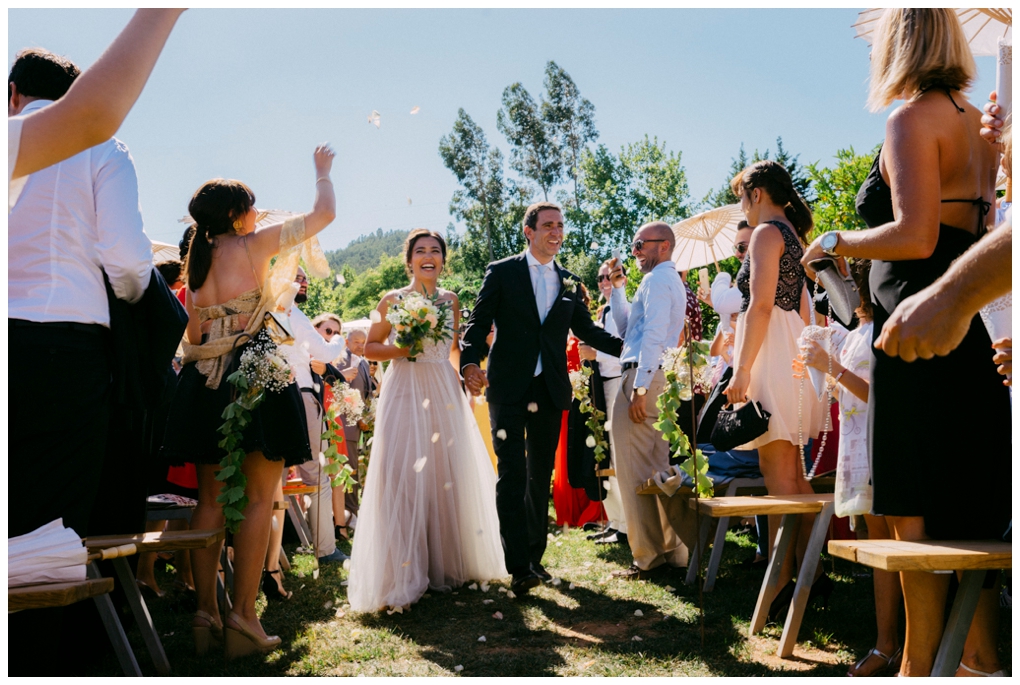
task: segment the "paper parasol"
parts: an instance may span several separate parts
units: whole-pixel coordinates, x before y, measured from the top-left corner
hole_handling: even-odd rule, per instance
[[[738,204],[733,204],[712,209],[679,222],[672,227],[676,242],[672,257],[678,271],[684,271],[698,268],[732,256],[737,224],[745,218]]]

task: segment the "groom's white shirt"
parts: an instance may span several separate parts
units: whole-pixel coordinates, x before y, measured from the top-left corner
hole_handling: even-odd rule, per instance
[[[537,298],[538,288],[539,268],[541,264],[528,249],[525,253],[534,295],[536,299],[536,304],[542,321],[552,307],[559,293],[560,287],[559,277],[555,265],[555,260],[550,261],[545,273],[546,291],[546,302],[539,302]],[[540,352],[534,375],[538,376],[542,371],[542,361]]]

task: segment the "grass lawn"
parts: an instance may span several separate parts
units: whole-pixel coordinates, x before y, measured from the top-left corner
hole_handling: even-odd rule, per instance
[[[704,594],[705,624],[702,648],[697,588],[684,585],[682,571],[661,580],[628,582],[611,579],[610,572],[630,564],[629,549],[616,545],[595,546],[578,529],[556,534],[545,556],[547,569],[562,582],[534,589],[526,597],[510,600],[501,590],[509,583],[494,584],[485,592],[464,587],[450,594],[428,593],[408,614],[354,615],[346,605],[345,570],[334,566],[324,568],[318,581],[311,578],[311,557],[298,555],[285,583],[295,594],[290,602],[258,603],[267,632],[281,635],[285,645],[270,655],[250,657],[226,664],[221,655],[198,658],[194,655],[189,615],[168,598],[149,605],[175,675],[198,676],[366,675],[371,676],[748,676],[786,675],[844,676],[849,665],[873,647],[875,636],[872,582],[867,568],[825,556],[823,563],[837,585],[827,610],[817,604],[807,610],[794,659],[776,658],[780,626],[769,626],[761,637],[747,638],[747,629],[764,571],[743,565],[755,553],[752,536],[730,532],[715,591]],[[1011,671],[1010,609],[1003,608],[999,646],[1003,667]],[[128,631],[144,673],[155,673],[136,628]],[[89,675],[119,675],[113,654],[94,663]]]

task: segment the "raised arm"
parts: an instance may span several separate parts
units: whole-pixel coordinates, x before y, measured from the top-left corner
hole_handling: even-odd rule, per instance
[[[139,9],[125,28],[97,61],[79,77],[64,96],[49,106],[26,116],[22,127],[20,147],[13,177],[24,176],[61,161],[109,139],[115,134],[140,94],[182,9]]]

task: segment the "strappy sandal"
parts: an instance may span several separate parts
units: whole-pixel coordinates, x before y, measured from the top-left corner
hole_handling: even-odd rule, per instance
[[[985,672],[967,666],[961,662],[958,666],[973,676],[984,677],[1005,677],[1005,673],[1003,669],[1000,669],[994,672]]]
[[[855,664],[852,670],[847,673],[847,677],[873,677],[885,675],[893,671],[898,671],[902,660],[902,648],[898,648],[891,656],[885,654],[877,649],[873,649],[864,657]],[[861,669],[865,662],[873,656],[878,658],[886,663],[866,676],[858,676],[857,672]]]

